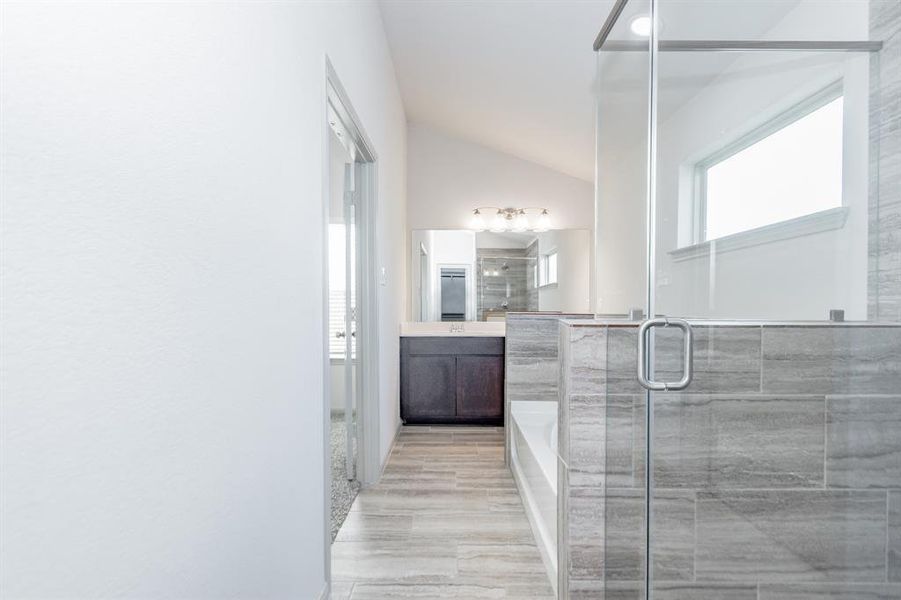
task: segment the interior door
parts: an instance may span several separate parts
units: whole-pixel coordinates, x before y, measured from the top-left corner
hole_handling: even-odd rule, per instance
[[[345,227],[345,288],[347,292],[345,296],[345,334],[344,372],[346,443],[346,473],[349,480],[356,479],[356,465],[357,453],[359,400],[357,342],[357,321],[358,263],[356,253],[358,246],[356,238],[357,193],[355,184],[356,176],[356,163],[350,162],[345,165],[344,217]]]

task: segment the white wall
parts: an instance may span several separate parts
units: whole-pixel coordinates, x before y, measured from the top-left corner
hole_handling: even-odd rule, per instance
[[[591,235],[589,230],[562,230],[545,232],[538,235],[539,245],[539,254],[546,254],[557,251],[558,283],[554,286],[539,287],[539,311],[588,312],[590,305],[589,267],[591,252]]]
[[[316,598],[324,586],[323,449],[323,183],[327,143],[324,130],[324,54],[328,52],[379,154],[379,263],[386,268],[386,285],[380,288],[382,449],[385,454],[397,423],[397,327],[404,307],[405,119],[376,5],[362,2],[250,3],[4,3],[2,10],[2,277],[0,511],[0,595],[8,598],[87,597],[206,598]]]
[[[420,275],[418,267],[420,254],[420,244],[425,248],[428,255],[429,271],[429,281],[425,282],[428,294],[429,321],[441,321],[440,267],[449,265],[467,268],[467,320],[475,320],[477,301],[475,290],[476,284],[476,235],[474,231],[460,230],[436,230],[432,231],[412,231],[411,256],[411,286],[416,292],[411,298],[413,315],[420,315]]]
[[[660,63],[661,82],[658,89],[661,104],[666,104],[669,94],[685,95],[685,85],[696,85],[698,89],[677,111],[662,116],[658,134],[656,295],[658,311],[666,314],[731,318],[824,319],[829,308],[845,308],[848,319],[866,319],[867,136],[868,92],[866,57],[861,55],[761,53],[739,55],[711,82],[679,75],[698,70],[698,64],[713,57],[697,53],[662,53]],[[845,79],[845,155],[843,169],[843,199],[850,212],[843,228],[718,254],[713,261],[706,256],[677,262],[669,252],[685,244],[686,225],[691,219],[691,189],[687,184],[691,165],[840,77]],[[643,198],[645,158],[644,132],[639,130],[635,143],[625,142],[617,152],[599,147],[598,271],[600,312],[625,312],[630,306],[644,306],[643,256],[645,243],[645,208],[637,201]],[[771,39],[867,39],[866,3],[853,2],[817,2],[803,1],[763,37]]]
[[[465,229],[469,227],[472,210],[477,206],[544,207],[549,208],[553,229],[574,229],[592,227],[594,219],[594,195],[593,182],[579,179],[505,153],[447,135],[428,126],[412,123],[408,125],[407,210],[407,224],[410,230],[429,229]],[[595,273],[591,254],[591,277]],[[408,316],[413,314],[411,306]]]
[[[593,214],[593,191],[592,182],[576,178],[486,147],[449,136],[427,126],[411,123],[408,128],[408,225],[410,229],[465,229],[469,227],[472,210],[478,206],[541,206],[550,209],[553,228],[584,228]]]

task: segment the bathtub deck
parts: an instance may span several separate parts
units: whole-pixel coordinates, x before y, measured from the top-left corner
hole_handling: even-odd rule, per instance
[[[503,427],[403,427],[380,484],[360,492],[332,548],[333,600],[362,600],[387,598],[552,599],[553,594],[510,470],[504,465]]]

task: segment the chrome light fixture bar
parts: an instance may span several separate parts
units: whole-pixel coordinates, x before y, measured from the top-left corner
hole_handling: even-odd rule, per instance
[[[483,206],[473,209],[470,228],[476,231],[509,232],[544,232],[550,229],[549,209],[541,207],[530,207],[520,208]],[[529,213],[537,214],[537,218],[530,220]],[[486,220],[487,215],[491,215],[490,222]]]

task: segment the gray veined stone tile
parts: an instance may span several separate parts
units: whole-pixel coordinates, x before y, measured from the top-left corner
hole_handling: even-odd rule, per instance
[[[817,584],[808,583],[804,584],[761,584],[759,591],[759,600],[898,600],[901,596],[901,584]]]
[[[362,583],[356,584],[350,599],[355,600],[400,600],[405,599],[426,600],[470,598],[474,600],[487,600],[507,598],[505,589],[495,581],[488,579],[480,582],[445,584],[396,584]]]
[[[609,581],[636,581],[644,579],[645,563],[645,502],[642,490],[607,490],[606,509],[604,577]]]
[[[652,551],[653,579],[673,582],[693,580],[694,563],[695,493],[675,490],[656,490],[653,496]],[[608,490],[606,499],[605,576],[608,581],[643,581],[645,568],[645,499],[643,490]]]
[[[901,486],[901,396],[879,397],[831,397],[827,398],[827,424],[826,477],[827,487],[856,488],[888,488]]]
[[[660,395],[655,398],[654,462],[655,470],[655,485],[664,488],[720,489],[731,488],[790,488],[823,486],[823,473],[825,397],[784,397],[749,395]]]
[[[651,597],[655,600],[757,600],[757,586],[753,584],[696,583],[681,583],[660,582],[653,584]]]
[[[330,589],[330,600],[349,600],[354,586],[353,582],[332,582]]]
[[[557,359],[530,357],[507,357],[505,369],[507,399],[511,401],[536,400],[557,401],[558,379],[559,365]]]
[[[644,580],[640,581],[613,581],[605,582],[604,589],[604,600],[645,600],[645,591]]]
[[[645,392],[638,382],[637,374],[638,360],[637,346],[638,342],[637,327],[609,327],[607,341],[607,389],[609,393],[626,394],[635,394]]]
[[[638,485],[635,476],[636,406],[641,397],[633,395],[608,395],[606,403],[606,450],[605,454],[606,468],[606,487],[611,488],[632,488]]]
[[[557,343],[558,321],[563,316],[508,315],[506,328],[507,342],[506,350],[512,357],[539,357],[557,359]]]
[[[603,485],[603,477],[605,466],[605,414],[606,408],[604,396],[599,394],[570,395],[566,402],[568,406],[567,438],[568,442],[567,462],[571,473],[595,474],[600,477],[597,481],[598,485]]]
[[[697,546],[695,558],[695,573],[697,581],[745,581],[749,579],[774,582],[884,581],[886,570],[885,534],[886,528],[886,492],[858,491],[761,491],[743,490],[739,491],[699,492],[697,500]]]
[[[894,491],[889,494],[888,504],[888,546],[887,550],[888,570],[888,581],[901,583],[901,491]]]
[[[354,541],[383,540],[393,541],[409,539],[411,534],[413,519],[412,515],[388,515],[377,513],[367,513],[359,511],[351,511],[339,530],[335,542]]]
[[[848,326],[798,327],[764,326],[762,337],[763,359],[762,379],[764,393],[821,394],[897,394],[901,385],[901,327],[862,327]]]
[[[461,543],[458,547],[457,561],[458,571],[461,577],[511,577],[518,580],[527,580],[544,587],[549,593],[550,587],[545,568],[537,548],[534,544],[489,544]]]
[[[651,549],[654,580],[672,582],[692,580],[694,576],[695,526],[695,493],[672,490],[658,490],[653,491],[652,500],[652,528]]]
[[[560,599],[565,598],[569,600],[611,600],[612,596],[606,594],[606,589],[605,582],[601,579],[593,579],[595,578],[584,579],[574,578],[569,580],[568,585],[569,586],[564,595],[561,594]],[[623,600],[631,597],[623,596]]]
[[[570,483],[565,503],[567,524],[563,530],[566,541],[566,556],[569,576],[578,579],[602,579],[604,570],[605,514],[605,496],[604,491],[596,488],[574,488]]]
[[[761,327],[711,326],[694,326],[693,331],[693,378],[686,391],[692,393],[747,393],[760,391],[761,361]],[[658,327],[654,329],[656,337],[655,360],[656,358],[655,379],[665,381],[681,379],[683,368],[683,334],[679,329]]]
[[[380,581],[430,583],[448,582],[457,575],[457,543],[443,543],[438,540],[431,540],[413,545],[408,541],[374,541],[336,542],[332,545],[332,554],[333,580],[338,581],[371,582]]]
[[[606,328],[570,328],[570,341],[567,350],[566,380],[565,385],[569,394],[591,394],[604,393],[606,382],[607,361],[606,352]]]

